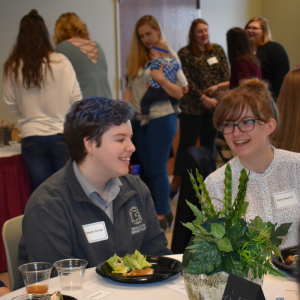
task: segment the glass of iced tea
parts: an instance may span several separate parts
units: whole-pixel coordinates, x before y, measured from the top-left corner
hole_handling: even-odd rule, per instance
[[[43,294],[47,293],[49,284],[50,277],[53,266],[52,264],[44,262],[32,262],[34,263],[29,263],[21,266],[18,268],[22,275],[25,286],[28,294]]]

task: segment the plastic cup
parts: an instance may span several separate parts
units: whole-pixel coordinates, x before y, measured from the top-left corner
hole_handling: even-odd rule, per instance
[[[55,262],[54,265],[57,271],[57,273],[60,279],[61,287],[64,291],[65,290],[71,291],[81,289],[83,282],[84,275],[86,267],[88,263],[86,260],[80,259],[66,259]]]
[[[23,294],[25,295],[20,295],[13,298],[10,300],[45,300],[43,299],[47,296],[46,295],[40,294]]]
[[[53,266],[52,264],[44,262],[34,262],[32,263],[24,264],[18,268],[22,275],[25,286],[28,294],[43,294],[47,293],[49,284],[50,277]]]

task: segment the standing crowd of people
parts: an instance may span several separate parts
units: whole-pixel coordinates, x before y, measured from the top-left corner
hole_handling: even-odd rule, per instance
[[[64,258],[79,257],[88,260],[91,268],[116,253],[122,256],[137,249],[145,254],[162,255],[170,254],[164,232],[173,220],[169,202],[179,190],[184,170],[184,159],[187,149],[196,145],[197,140],[214,155],[217,135],[221,134],[236,156],[230,162],[233,174],[233,193],[237,191],[239,171],[244,168],[250,171],[246,200],[250,203],[248,219],[256,215],[278,224],[291,221],[293,225],[283,246],[298,245],[297,230],[299,219],[299,189],[300,143],[295,137],[300,103],[300,69],[289,70],[288,56],[282,45],[272,41],[267,20],[261,17],[252,18],[243,28],[232,28],[227,33],[227,49],[229,65],[224,51],[221,46],[210,42],[209,25],[201,18],[192,22],[188,35],[188,44],[175,53],[163,38],[162,29],[155,18],[149,15],[141,17],[135,25],[127,64],[128,84],[123,100],[113,100],[107,76],[107,64],[104,52],[99,44],[91,39],[86,24],[74,13],[63,13],[56,22],[54,40],[57,49],[52,48],[50,37],[44,21],[35,9],[22,18],[16,43],[4,66],[4,100],[10,113],[19,115],[18,126],[22,140],[22,155],[27,166],[34,191],[26,208],[23,221],[23,233],[19,250],[19,264],[34,261],[56,261]],[[205,182],[213,197],[223,199],[224,166],[208,176]],[[176,132],[178,117],[180,121],[180,140],[175,162],[173,181],[169,183],[167,164]],[[144,181],[128,174],[131,154],[136,151],[145,174]],[[91,225],[96,226],[101,221],[108,236],[99,235],[96,242],[91,242],[84,226]],[[293,200],[277,205],[277,193],[293,193]],[[131,140],[134,135],[134,146]]]

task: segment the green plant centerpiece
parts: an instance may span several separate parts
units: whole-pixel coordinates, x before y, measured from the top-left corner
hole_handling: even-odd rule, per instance
[[[281,238],[287,234],[292,223],[288,223],[282,224],[275,230],[276,224],[269,222],[263,222],[261,218],[257,216],[247,224],[246,219],[246,212],[249,203],[245,200],[249,175],[245,169],[241,169],[237,194],[233,202],[232,193],[232,170],[228,162],[225,169],[224,190],[224,199],[220,199],[212,198],[223,203],[224,209],[219,212],[214,205],[202,177],[196,169],[197,182],[193,176],[192,171],[188,171],[192,184],[202,208],[202,211],[186,200],[187,203],[192,210],[196,218],[193,222],[182,224],[192,231],[193,236],[183,255],[182,267],[187,291],[190,299],[221,299],[227,280],[229,273],[260,283],[259,278],[261,279],[263,275],[269,273],[276,276],[284,276],[281,272],[274,268],[270,260],[274,253],[282,259],[282,255],[278,247],[282,242]],[[215,290],[219,290],[220,297],[215,295],[211,297],[204,295],[210,292],[214,293],[212,286],[217,282],[222,281],[223,276],[227,278],[224,286]],[[206,291],[196,291],[198,286],[208,282],[210,275],[213,279]],[[195,274],[202,274],[199,280],[193,280]],[[187,288],[187,281],[191,281],[192,287]],[[200,297],[192,297],[194,296],[198,293]],[[218,277],[212,276],[219,273]]]

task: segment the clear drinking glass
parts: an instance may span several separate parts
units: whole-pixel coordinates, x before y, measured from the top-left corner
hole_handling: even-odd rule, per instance
[[[50,277],[53,266],[52,264],[44,262],[34,262],[32,263],[24,264],[18,268],[22,275],[25,286],[28,294],[43,294],[47,293],[49,284]]]
[[[69,291],[81,289],[83,282],[84,275],[86,267],[88,263],[86,260],[80,259],[66,259],[55,262],[54,265],[57,271],[57,273],[60,279],[61,287],[64,290],[69,290]]]
[[[20,295],[13,298],[10,300],[44,300],[44,299],[46,295],[38,294],[23,294],[25,295]]]

